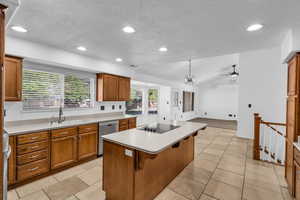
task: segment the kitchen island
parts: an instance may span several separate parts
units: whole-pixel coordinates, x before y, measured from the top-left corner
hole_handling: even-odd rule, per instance
[[[180,122],[177,127],[172,130],[161,133],[156,133],[152,131],[140,129],[133,129],[104,136],[103,177],[103,189],[106,193],[106,200],[152,200],[194,159],[194,138],[198,133],[199,130],[206,128],[206,124],[189,122]]]

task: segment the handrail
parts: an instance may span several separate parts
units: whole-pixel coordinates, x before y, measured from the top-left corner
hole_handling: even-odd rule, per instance
[[[273,127],[269,124],[264,123],[267,127],[271,128],[275,133],[277,133],[282,136],[286,138],[286,135],[282,133]]]
[[[284,123],[280,123],[270,122],[266,122],[262,120],[261,119],[261,123],[268,125],[272,125],[281,126],[286,126],[286,124]]]
[[[269,153],[268,149],[266,147],[264,148],[260,147],[260,124],[264,124],[265,125],[271,129],[276,133],[285,138],[286,138],[286,135],[279,131],[275,128],[272,126],[287,126],[285,125],[287,124],[283,123],[267,122],[262,120],[261,116],[257,113],[254,113],[254,133],[253,152],[253,159],[256,160],[260,160],[260,151],[265,151],[263,152]],[[271,155],[271,157],[274,157],[274,155]]]

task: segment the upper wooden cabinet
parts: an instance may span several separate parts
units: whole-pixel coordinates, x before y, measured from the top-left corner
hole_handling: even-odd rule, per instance
[[[23,59],[18,57],[9,56],[5,56],[4,63],[5,75],[5,100],[8,101],[21,101],[22,99],[22,65]]]
[[[119,87],[118,89],[119,93],[118,100],[121,101],[128,101],[130,98],[130,79],[128,78],[120,77],[119,80]]]
[[[289,96],[296,95],[298,95],[299,91],[299,85],[300,79],[299,75],[300,71],[299,69],[300,61],[300,55],[296,55],[294,58],[289,61],[288,66],[288,88],[287,92]]]
[[[97,74],[97,91],[96,100],[99,101],[128,101],[130,97],[130,78],[117,76],[115,75],[100,73],[102,74]]]

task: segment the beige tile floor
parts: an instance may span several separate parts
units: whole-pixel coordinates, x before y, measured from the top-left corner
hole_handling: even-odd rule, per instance
[[[195,160],[159,194],[155,200],[270,200],[287,200],[292,199],[288,194],[284,177],[284,169],[283,167],[252,160],[252,141],[235,137],[235,131],[231,130],[216,128],[208,128],[196,137],[195,146]],[[37,181],[27,185],[9,191],[9,200],[105,200],[105,194],[102,190],[102,185],[101,181],[102,173],[102,159],[97,159],[46,178]]]

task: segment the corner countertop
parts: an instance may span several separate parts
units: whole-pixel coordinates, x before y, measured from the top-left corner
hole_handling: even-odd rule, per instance
[[[179,122],[178,124],[180,127],[162,134],[159,134],[137,129],[132,129],[120,132],[102,136],[104,140],[137,150],[142,151],[149,154],[157,154],[183,139],[204,128],[206,128],[207,124],[191,122]],[[165,123],[167,122],[162,122]]]
[[[116,115],[117,114],[107,115],[102,115],[98,114],[100,115],[86,115],[76,116],[71,117],[64,122],[60,124],[56,123],[51,124],[49,119],[26,120],[25,120],[10,122],[5,123],[4,128],[4,129],[10,136],[15,135],[30,133],[34,132],[51,130],[55,129],[64,128],[80,125],[110,121],[116,120],[125,119],[136,117],[137,116],[131,115],[124,115],[120,114]]]

